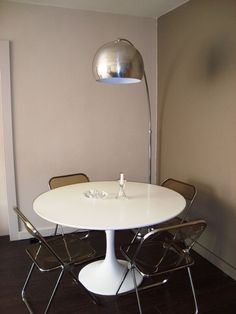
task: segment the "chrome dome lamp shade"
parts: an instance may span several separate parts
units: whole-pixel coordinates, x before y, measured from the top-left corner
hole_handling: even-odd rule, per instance
[[[144,64],[143,59],[140,53],[130,41],[122,38],[111,42],[107,43],[98,49],[93,60],[93,73],[95,78],[97,82],[112,84],[123,84],[136,83],[141,82],[144,77],[148,104],[148,110],[149,118],[148,125],[149,143],[148,147],[149,169],[149,183],[151,183],[152,163],[152,135],[151,112],[150,98],[146,75],[144,68]]]
[[[127,40],[118,39],[112,42],[110,42],[104,45],[97,51],[93,61],[93,71],[96,81],[101,82],[113,84],[119,84],[136,83],[141,81],[143,77],[144,71],[144,66],[142,57],[138,50]]]

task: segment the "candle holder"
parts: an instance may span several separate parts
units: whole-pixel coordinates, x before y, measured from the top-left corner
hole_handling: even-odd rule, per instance
[[[119,190],[116,198],[118,199],[119,198],[127,198],[126,194],[125,193],[125,186],[126,180],[120,180],[118,181],[119,185]]]
[[[124,180],[124,174],[122,173],[120,173],[120,178],[118,182],[119,184],[119,191],[116,198],[118,199],[119,198],[127,198],[127,197],[124,190],[125,186],[126,180]]]

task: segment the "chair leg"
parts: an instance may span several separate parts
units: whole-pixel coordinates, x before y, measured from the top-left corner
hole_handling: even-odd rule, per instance
[[[30,313],[32,314],[33,312],[30,306],[26,297],[26,289],[30,278],[32,274],[33,270],[35,266],[35,265],[33,262],[31,266],[28,274],[22,289],[21,295],[22,297],[22,299]]]
[[[58,224],[56,224],[54,232],[54,236],[58,235],[57,234],[58,228]]]
[[[72,277],[74,281],[77,285],[77,286],[82,287],[82,288],[86,293],[92,300],[93,303],[97,305],[99,305],[99,303],[100,303],[98,299],[83,286],[80,282],[77,277],[72,270],[69,270],[69,273]]]
[[[132,231],[134,234],[134,235],[128,247],[127,246],[127,251],[129,250],[130,246],[134,243],[137,238],[138,238],[138,239],[142,237],[141,230],[141,228],[137,228],[139,229],[132,229]]]
[[[56,283],[54,287],[48,303],[45,310],[44,314],[48,313],[49,310],[51,305],[56,292],[58,288],[60,282],[64,273],[64,268],[63,268],[60,273]]]
[[[26,289],[30,279],[35,266],[35,265],[36,264],[32,263],[30,270],[27,276],[26,280],[22,289],[22,299],[25,304],[26,304],[27,308],[31,314],[33,314],[33,310],[32,310],[26,297]],[[57,289],[61,280],[62,276],[64,272],[64,269],[62,269],[62,270],[60,273],[57,281],[50,298],[44,313],[48,313],[50,307],[54,297]]]
[[[198,306],[196,296],[193,282],[191,274],[191,271],[189,267],[187,268],[190,282],[193,296],[195,307],[195,314],[198,314]]]
[[[128,274],[130,270],[127,266],[127,269],[124,276],[123,277],[121,282],[116,292],[116,294],[117,296],[119,292]]]
[[[133,268],[132,267],[131,271],[133,279],[134,286],[136,294],[138,305],[139,309],[139,313],[142,314],[142,310],[139,296],[137,284],[135,274],[135,269]]]

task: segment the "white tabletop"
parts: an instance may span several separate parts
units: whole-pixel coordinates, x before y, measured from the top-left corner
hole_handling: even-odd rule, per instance
[[[127,182],[125,186],[125,192],[128,198],[126,199],[116,199],[119,188],[118,181],[106,181],[104,182],[94,182],[82,183],[61,187],[44,193],[35,199],[33,206],[36,213],[41,217],[51,222],[70,227],[97,230],[113,230],[130,229],[140,227],[148,226],[166,221],[178,215],[184,210],[186,203],[184,198],[179,194],[169,189],[160,186],[147,184],[143,183]],[[108,196],[104,199],[96,199],[88,198],[83,194],[90,189],[94,189],[107,192]]]

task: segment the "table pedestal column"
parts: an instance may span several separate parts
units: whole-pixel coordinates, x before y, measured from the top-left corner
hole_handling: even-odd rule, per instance
[[[87,265],[80,271],[79,275],[79,279],[82,284],[90,291],[97,294],[106,295],[115,295],[118,288],[127,269],[127,262],[122,260],[117,260],[115,254],[115,248],[114,244],[115,236],[115,230],[106,230],[106,254],[105,259],[93,262]],[[131,273],[129,273],[126,278],[119,292],[120,293],[126,292],[134,288],[133,281]],[[135,273],[138,286],[142,281],[142,277],[139,273]]]

